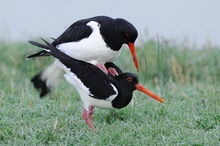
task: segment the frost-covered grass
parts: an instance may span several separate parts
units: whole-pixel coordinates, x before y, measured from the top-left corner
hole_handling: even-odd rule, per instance
[[[64,80],[62,80],[57,88],[46,98],[40,99],[37,92],[29,81],[31,77],[53,61],[51,57],[39,58],[31,60],[25,60],[25,56],[40,50],[33,47],[26,42],[12,43],[1,42],[0,47],[0,145],[102,145],[189,145],[220,145],[220,48],[205,47],[201,49],[187,48],[180,45],[175,45],[160,43],[151,40],[147,41],[137,48],[137,53],[140,65],[140,72],[138,73],[135,70],[129,50],[125,48],[118,59],[115,63],[124,70],[134,72],[138,74],[140,81],[143,84],[149,89],[161,96],[166,102],[166,104],[162,104],[135,90],[132,102],[128,106],[123,109],[110,111],[110,110],[95,109],[93,121],[97,131],[96,133],[90,130],[81,116],[83,110],[79,96],[75,89]]]

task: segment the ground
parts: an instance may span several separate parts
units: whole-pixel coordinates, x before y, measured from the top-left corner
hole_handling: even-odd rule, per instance
[[[150,40],[143,43],[141,47],[137,47],[137,54],[140,65],[140,71],[136,72],[129,50],[125,47],[119,58],[115,63],[125,71],[133,72],[138,74],[140,82],[155,93],[161,96],[167,102],[164,104],[160,103],[147,96],[142,93],[135,91],[132,102],[126,107],[120,110],[106,110],[95,108],[93,120],[97,131],[96,133],[90,130],[84,121],[81,115],[83,110],[79,95],[72,86],[65,81],[63,79],[50,95],[40,100],[39,93],[35,90],[30,82],[30,78],[35,74],[42,70],[45,66],[53,62],[53,58],[47,57],[26,60],[24,57],[39,50],[25,42],[9,43],[11,42],[1,42],[0,49],[0,119],[0,145],[106,145],[192,145],[196,146],[209,145],[220,145],[220,63],[220,48],[209,46],[205,46],[200,49],[189,47],[182,47],[178,44],[166,43]]]

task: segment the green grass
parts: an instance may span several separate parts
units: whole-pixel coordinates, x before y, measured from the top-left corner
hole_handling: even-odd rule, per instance
[[[97,132],[95,133],[89,129],[81,116],[83,110],[79,96],[75,89],[64,80],[60,82],[59,87],[54,90],[50,95],[43,99],[39,99],[38,93],[33,87],[30,82],[31,77],[53,61],[51,57],[28,60],[24,60],[25,56],[37,51],[38,49],[34,48],[26,42],[12,43],[1,42],[0,45],[0,118],[0,145],[88,145],[168,145],[191,145],[195,146],[212,145],[220,145],[220,56],[220,48],[208,47],[200,49],[185,47],[181,47],[181,44],[163,43],[159,43],[153,40],[149,40],[136,49],[141,69],[139,73],[136,72],[132,60],[129,50],[124,48],[122,53],[116,62],[123,70],[134,72],[138,74],[141,83],[154,92],[161,96],[166,102],[166,104],[162,104],[135,90],[132,102],[126,108],[119,110],[104,110],[96,108],[93,119]]]

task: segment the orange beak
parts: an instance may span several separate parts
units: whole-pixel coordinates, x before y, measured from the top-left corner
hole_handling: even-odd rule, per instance
[[[143,92],[148,95],[155,99],[156,100],[161,101],[159,102],[165,103],[165,101],[161,98],[152,92],[147,89],[142,85],[140,83],[136,85],[136,89]]]
[[[139,71],[138,61],[136,55],[136,50],[134,44],[135,43],[128,43],[128,45],[130,49],[133,59],[134,63],[136,67],[137,71]]]

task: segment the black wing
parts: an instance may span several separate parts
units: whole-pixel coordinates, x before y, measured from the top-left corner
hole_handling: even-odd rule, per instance
[[[105,16],[95,16],[97,17],[93,17],[85,19],[84,19],[77,21],[70,26],[67,30],[51,43],[55,46],[56,46],[63,43],[72,42],[76,42],[82,39],[89,37],[92,32],[92,30],[90,26],[87,26],[87,23],[91,21],[95,21],[102,25],[106,25],[111,26],[112,24],[113,19],[109,17]],[[109,30],[105,30],[108,32],[109,32]],[[108,28],[107,26],[106,28]]]
[[[89,63],[69,57],[69,56],[61,52],[55,47],[51,44],[44,40],[43,41],[48,45],[41,44],[36,42],[30,41],[30,43],[36,46],[43,48],[51,55],[58,59],[68,68],[70,68],[71,72],[72,72],[82,81],[84,85],[88,87],[92,95],[93,93],[94,97],[94,98],[103,99],[105,99],[114,94],[115,94],[115,92],[113,88],[110,84],[110,81],[107,75],[97,67]]]
[[[85,38],[89,37],[92,32],[92,30],[88,25],[87,27],[87,23],[91,21],[95,21],[101,24],[102,25],[106,25],[105,29],[106,28],[110,28],[108,27],[112,25],[112,23],[113,19],[109,17],[105,16],[97,16],[95,17],[84,19],[77,21],[74,23],[68,28],[56,39],[52,38],[54,40],[51,44],[54,46],[56,46],[63,43],[74,42],[76,42],[84,38]],[[28,56],[25,58],[29,58],[43,56],[47,56],[50,54],[46,51],[44,50],[37,53]],[[104,32],[110,33],[108,29]],[[100,30],[101,32],[102,34],[102,30]]]
[[[80,20],[74,23],[56,39],[52,42],[52,45],[56,46],[63,43],[74,42],[80,41],[82,39],[89,37],[92,32],[92,31],[91,27],[86,25],[89,21],[89,19],[83,19],[85,20]]]

